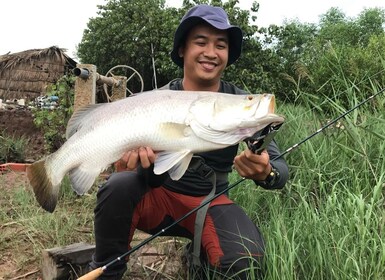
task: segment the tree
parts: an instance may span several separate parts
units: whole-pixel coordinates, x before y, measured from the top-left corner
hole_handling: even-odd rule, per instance
[[[96,64],[99,73],[104,74],[112,67],[118,65],[127,65],[133,67],[142,75],[145,82],[145,90],[154,89],[153,68],[152,63],[153,49],[156,68],[159,82],[164,84],[167,79],[168,73],[178,71],[171,63],[169,56],[172,47],[173,33],[178,23],[178,18],[179,11],[174,8],[165,8],[165,0],[150,0],[146,1],[136,0],[111,0],[104,6],[99,6],[98,17],[90,19],[81,42],[78,46],[78,56],[83,63]]]
[[[342,13],[338,13],[335,9],[332,9],[321,18],[321,23],[319,29],[319,33],[311,48],[308,48],[304,54],[304,60],[309,68],[314,81],[314,85],[311,90],[321,95],[330,97],[337,96],[341,103],[345,105],[349,105],[349,97],[346,93],[346,88],[354,88],[364,94],[371,88],[373,82],[383,82],[383,75],[379,75],[384,69],[384,54],[381,44],[385,38],[384,26],[385,22],[384,17],[384,11],[376,8],[364,10],[357,18],[346,18]],[[378,46],[376,50],[373,46]]]
[[[338,103],[349,106],[349,95],[345,93],[348,88],[353,88],[364,93],[371,87],[373,82],[379,84],[383,83],[384,77],[378,74],[383,72],[384,66],[384,52],[381,43],[385,39],[384,28],[384,11],[380,9],[366,9],[356,18],[349,18],[337,8],[331,8],[325,15],[321,16],[319,24],[304,24],[295,20],[287,21],[281,26],[270,26],[264,40],[265,44],[273,53],[273,57],[277,60],[274,77],[273,83],[275,87],[292,101],[296,100],[300,93],[316,96],[338,99]]]
[[[180,9],[165,6],[165,0],[150,0],[146,1],[136,0],[110,0],[105,6],[99,6],[98,17],[90,19],[81,42],[78,46],[78,56],[83,63],[96,64],[99,73],[103,74],[116,65],[124,64],[133,67],[142,75],[145,82],[145,91],[155,88],[153,76],[152,55],[151,46],[154,50],[154,58],[156,69],[158,86],[162,86],[172,79],[182,75],[181,70],[172,62],[169,54],[172,48],[174,33],[182,17],[188,9],[197,4],[210,4],[223,7],[228,13],[230,22],[239,26],[244,32],[244,45],[242,58],[235,64],[228,68],[225,75],[226,79],[232,81],[240,86],[248,85],[251,92],[259,92],[263,83],[264,72],[263,68],[258,66],[258,62],[263,64],[264,58],[261,54],[261,45],[254,35],[260,30],[249,21],[255,20],[255,14],[258,10],[258,3],[254,3],[250,11],[240,9],[237,5],[239,0],[230,0],[224,3],[220,0],[204,1],[194,1],[184,0],[183,5]],[[254,63],[257,58],[261,61]],[[248,69],[246,74],[244,69]]]

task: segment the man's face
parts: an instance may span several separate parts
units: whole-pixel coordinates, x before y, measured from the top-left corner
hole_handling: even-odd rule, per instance
[[[184,78],[198,84],[206,84],[215,83],[219,81],[228,61],[229,44],[227,31],[219,30],[205,24],[200,24],[191,29],[186,39],[184,46],[180,48],[179,53],[184,58]]]

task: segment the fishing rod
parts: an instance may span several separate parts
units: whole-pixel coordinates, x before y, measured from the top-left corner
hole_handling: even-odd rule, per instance
[[[112,265],[123,260],[128,256],[137,250],[146,245],[154,239],[158,237],[165,232],[202,208],[220,196],[226,193],[247,179],[243,177],[223,190],[217,193],[211,198],[204,202],[181,217],[168,226],[164,228],[157,233],[147,238],[137,245],[133,247],[128,251],[101,267],[95,269],[77,279],[79,280],[93,280],[102,275],[105,270]],[[277,132],[281,125],[281,124],[276,125],[270,124],[253,136],[245,140],[249,148],[255,153],[261,153],[266,148]],[[271,160],[279,159],[320,133],[324,130],[337,122],[351,112],[373,99],[381,93],[385,92],[385,87],[379,91],[345,112],[317,130],[316,131],[299,142],[290,147],[276,157]]]

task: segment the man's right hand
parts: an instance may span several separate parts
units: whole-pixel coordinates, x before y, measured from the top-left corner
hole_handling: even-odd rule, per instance
[[[156,158],[156,156],[153,150],[149,147],[140,147],[140,148],[133,150],[127,151],[118,162],[116,162],[115,166],[117,169],[117,171],[121,171],[126,170],[130,171],[134,170],[138,167],[139,163],[143,168],[149,168],[154,162]]]

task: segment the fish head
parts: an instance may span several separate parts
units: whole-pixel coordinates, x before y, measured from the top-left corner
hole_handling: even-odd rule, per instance
[[[200,137],[216,143],[231,144],[237,143],[252,135],[272,123],[277,124],[283,123],[284,117],[275,114],[275,96],[271,94],[235,95],[218,93],[204,98],[198,99],[190,109],[191,127],[195,134]]]

